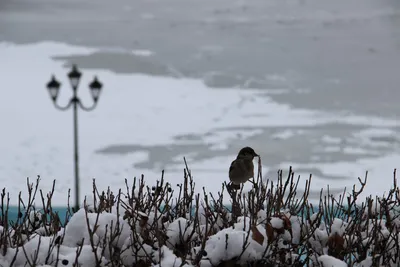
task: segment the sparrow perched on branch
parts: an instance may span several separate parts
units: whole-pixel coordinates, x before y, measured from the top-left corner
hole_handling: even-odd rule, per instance
[[[240,185],[248,181],[249,179],[254,177],[254,166],[253,161],[254,157],[259,157],[251,147],[243,147],[239,152],[236,159],[231,163],[229,171],[229,177],[232,185],[231,185],[233,189],[240,189]]]

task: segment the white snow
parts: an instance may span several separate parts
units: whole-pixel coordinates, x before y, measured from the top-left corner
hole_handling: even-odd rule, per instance
[[[207,240],[205,250],[210,261],[214,266],[219,264],[222,261],[229,260],[239,256],[239,255],[243,255],[239,262],[245,263],[246,261],[259,259],[262,253],[266,249],[261,245],[259,244],[251,238],[247,238],[247,232],[237,228],[233,229],[232,228],[228,228],[220,231],[216,234],[212,236]],[[247,245],[248,246],[244,253],[242,254],[243,247]]]
[[[65,229],[65,235],[63,244],[67,246],[74,247],[82,244],[82,239],[84,239],[83,245],[90,245],[89,233],[86,218],[87,217],[89,221],[90,231],[96,230],[93,235],[93,240],[96,244],[100,242],[101,243],[110,239],[110,235],[115,232],[120,232],[121,239],[115,240],[113,244],[122,247],[126,239],[129,237],[130,233],[129,225],[115,214],[103,212],[99,214],[95,213],[88,213],[86,214],[84,208],[82,208],[76,212],[67,225]]]
[[[189,264],[185,263],[186,264],[182,264],[182,259],[176,256],[170,249],[165,246],[164,245],[161,249],[162,258],[161,259],[160,263],[156,265],[153,266],[158,267],[178,267],[189,266]]]
[[[343,236],[345,232],[347,225],[348,224],[340,219],[336,218],[335,218],[332,223],[331,228],[331,235],[337,234],[341,236]]]
[[[283,228],[284,224],[284,221],[282,219],[274,217],[275,218],[272,218],[270,222],[272,227],[278,229],[279,229]]]
[[[167,231],[168,240],[167,244],[171,249],[175,247],[175,245],[179,244],[183,242],[188,242],[189,238],[193,237],[193,231],[194,231],[193,227],[190,226],[190,222],[185,218],[178,218],[178,219],[174,221],[168,226]]]
[[[322,267],[347,267],[348,265],[344,262],[334,257],[327,255],[323,255],[319,257],[318,260],[321,264]]]

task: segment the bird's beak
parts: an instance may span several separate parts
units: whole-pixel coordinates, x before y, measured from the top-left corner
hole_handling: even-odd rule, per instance
[[[254,157],[261,157],[256,153],[254,153]]]

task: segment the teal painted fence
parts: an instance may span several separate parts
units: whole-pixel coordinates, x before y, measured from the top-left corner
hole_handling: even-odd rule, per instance
[[[10,206],[8,209],[8,221],[16,222],[18,220],[18,216],[19,212],[18,207]],[[67,215],[68,213],[68,208],[66,207],[54,207],[52,208],[54,213],[58,213],[60,219],[62,223],[64,223]],[[24,215],[24,210],[22,210],[21,211]],[[0,212],[0,217],[2,216]]]
[[[66,207],[54,207],[52,208],[54,213],[58,213],[58,215],[62,223],[66,222],[67,214],[69,214],[68,212],[68,208]],[[15,222],[17,221],[19,212],[18,207],[10,206],[8,209],[8,221],[12,221]],[[228,206],[225,206],[229,211],[231,207],[230,205],[226,205]],[[0,210],[0,220],[2,215]],[[24,215],[24,210],[22,210],[21,211]],[[315,212],[317,212],[317,209],[315,209]],[[346,217],[348,216],[344,216],[342,217]],[[343,218],[341,219],[346,219],[344,218]]]

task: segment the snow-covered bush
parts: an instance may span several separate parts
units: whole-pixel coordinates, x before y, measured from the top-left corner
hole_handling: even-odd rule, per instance
[[[307,183],[300,197],[296,196],[300,190],[291,168],[289,177],[284,179],[280,171],[277,183],[258,181],[250,192],[233,191],[224,183],[221,188],[221,194],[216,198],[204,192],[202,196],[195,193],[194,183],[189,170],[185,171],[183,183],[174,191],[163,178],[155,185],[146,185],[143,178],[130,186],[126,180],[126,193],[115,194],[108,189],[100,193],[93,182],[93,195],[88,195],[78,211],[68,210],[67,222],[62,222],[51,206],[53,192],[37,197],[38,179],[35,185],[28,183],[28,201],[20,202],[21,210],[15,223],[8,220],[6,193],[3,189],[0,226],[0,266],[141,266],[177,267],[184,266],[220,267],[259,266],[353,266],[360,267],[383,266],[400,266],[400,191],[394,178],[394,186],[385,197],[368,198],[361,202],[358,198],[365,185],[365,181],[360,180],[361,190],[337,197],[328,194],[313,206],[308,199],[311,183]],[[38,197],[42,206],[33,204]]]

